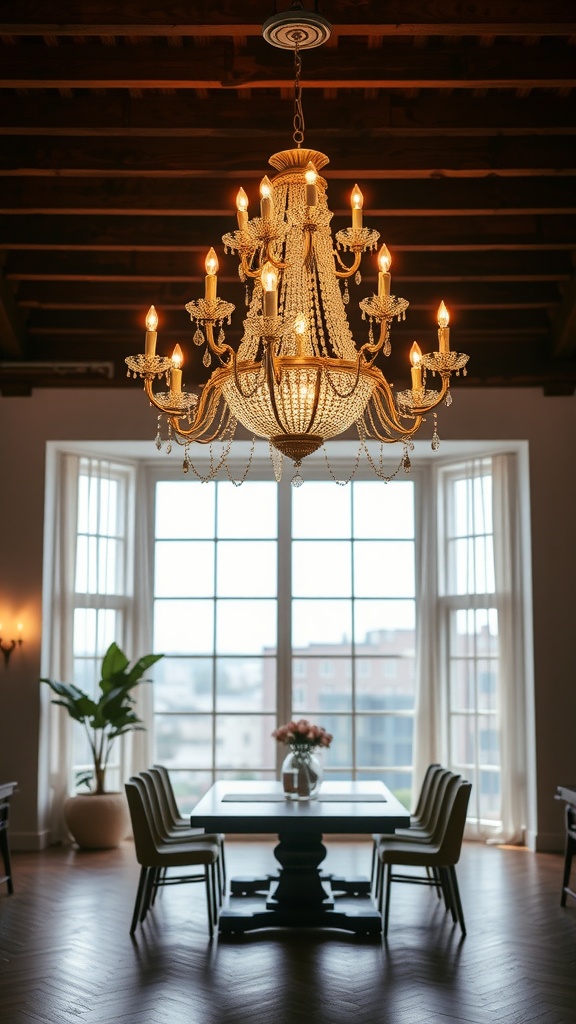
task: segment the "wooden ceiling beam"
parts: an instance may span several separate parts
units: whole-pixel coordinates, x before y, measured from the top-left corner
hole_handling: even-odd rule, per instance
[[[90,281],[78,282],[72,286],[70,281],[48,282],[21,282],[17,292],[17,302],[20,309],[45,310],[141,310],[148,299],[158,309],[183,310],[186,303],[201,293],[204,283],[204,275],[198,271],[185,282],[98,282]],[[530,288],[523,282],[469,282],[445,282],[442,293],[438,282],[423,282],[413,283],[402,291],[410,303],[411,310],[438,305],[441,297],[451,309],[516,309],[520,310],[541,309],[550,310],[561,305],[562,296],[556,283],[540,282],[538,288]],[[241,307],[244,299],[244,287],[238,283],[237,275],[225,277],[218,275],[219,293],[228,300]],[[368,294],[375,289],[377,268],[375,264],[362,274],[362,284],[354,292],[354,296]],[[396,292],[401,283],[394,277]]]
[[[293,87],[294,72],[291,54],[274,52],[263,40],[252,46],[253,52],[238,51],[219,42],[209,48],[142,46],[103,47],[94,44],[48,47],[34,41],[21,46],[0,44],[1,87],[5,89],[69,89],[80,88],[111,89],[124,88],[147,89],[288,89]],[[538,60],[530,59],[518,47],[503,42],[488,49],[475,46],[441,44],[431,49],[423,49],[400,43],[395,38],[378,49],[364,48],[358,60],[358,46],[320,49],[303,65],[302,84],[305,89],[369,88],[376,89],[402,88],[407,89],[525,89],[529,88],[570,89],[576,87],[576,66],[573,47],[542,42],[538,49]]]
[[[573,357],[576,353],[576,277],[572,277],[565,287],[561,303],[554,317],[551,330],[552,342],[552,351],[556,357]]]
[[[290,149],[293,145],[289,132],[275,131],[258,138],[248,134],[226,145],[214,138],[205,139],[200,146],[194,138],[163,139],[161,144],[151,139],[76,139],[47,137],[21,138],[13,145],[3,145],[0,149],[0,176],[55,177],[91,176],[98,177],[210,178],[216,181],[260,179],[267,170],[269,156],[279,150]],[[330,133],[309,133],[308,144],[328,155],[330,160],[326,172],[329,179],[346,178],[357,174],[365,178],[422,177],[485,177],[490,175],[528,177],[575,175],[574,140],[571,136],[531,136],[488,138],[477,137],[413,139],[409,138],[365,139],[343,132],[339,137]]]
[[[116,135],[127,138],[145,136],[158,138],[191,137],[235,138],[242,134],[244,124],[249,124],[253,133],[270,133],[270,114],[261,101],[248,104],[233,91],[212,91],[206,100],[200,101],[187,90],[168,95],[150,92],[141,100],[117,90],[97,94],[74,93],[66,98],[55,94],[53,90],[36,90],[26,95],[19,95],[17,103],[3,103],[0,107],[0,135],[68,135],[104,137]],[[576,107],[571,96],[552,96],[544,92],[520,98],[509,92],[500,92],[496,103],[492,94],[472,98],[468,91],[451,95],[449,104],[442,93],[422,92],[412,99],[395,89],[379,94],[377,99],[358,102],[354,90],[339,89],[337,102],[324,101],[313,92],[303,97],[308,128],[311,138],[318,127],[339,132],[354,127],[358,133],[384,138],[391,134],[421,136],[482,133],[553,134],[576,131]],[[290,128],[293,112],[293,97],[284,100],[277,96],[274,100],[275,119]]]
[[[200,260],[195,253],[118,252],[51,252],[48,257],[44,251],[11,251],[7,254],[5,277],[16,284],[25,281],[81,281],[160,284],[175,282],[191,283],[198,276]],[[574,272],[570,251],[532,251],[522,250],[460,251],[456,262],[449,251],[422,252],[401,250],[393,252],[393,271],[395,283],[482,281],[502,281],[535,284],[550,281],[568,282]],[[218,279],[225,280],[221,273]]]
[[[4,0],[2,7],[3,31],[9,35],[138,36],[158,35],[187,37],[249,36],[260,35],[263,23],[271,14],[270,0],[251,0],[249,21],[244,8],[230,9],[228,4],[224,16],[217,5],[194,2],[165,2],[162,6],[163,19],[158,19],[158,8],[133,1],[100,10],[90,5],[85,7],[72,0],[58,0],[47,9],[43,0]],[[566,0],[550,0],[545,6],[532,0],[523,0],[521,6],[511,0],[487,0],[480,6],[448,5],[440,0],[430,0],[424,5],[418,0],[387,0],[385,7],[375,1],[352,5],[346,0],[331,0],[328,16],[335,36],[358,34],[375,37],[382,35],[518,35],[522,36],[564,34],[574,30],[574,7]]]
[[[80,251],[101,250],[205,252],[210,245],[220,245],[223,234],[234,229],[230,217],[215,217],[208,220],[196,217],[119,217],[109,218],[94,216],[74,217],[13,215],[0,217],[0,249],[34,250],[41,249],[57,251],[67,249]],[[419,217],[390,219],[385,225],[375,220],[372,226],[381,233],[385,226],[387,244],[392,251],[407,247],[423,251],[498,249],[574,249],[576,234],[575,216],[542,216],[515,217],[444,217],[440,231],[437,218]],[[347,224],[343,217],[342,228]]]
[[[151,215],[229,217],[233,227],[235,204],[234,189],[213,178],[186,180],[108,178],[14,177],[4,177],[0,194],[0,214],[37,214],[133,216]],[[362,178],[362,186],[365,193],[365,216],[374,219],[420,216],[434,217],[487,215],[576,214],[576,191],[574,178],[568,177],[514,178],[452,179],[440,178],[404,180],[371,181],[367,189]],[[350,170],[350,186],[345,188],[342,180],[329,184],[330,206],[336,217],[346,217],[349,207],[349,193],[356,171]],[[256,183],[254,183],[253,206],[257,206]]]
[[[22,356],[25,348],[25,330],[21,312],[17,304],[12,288],[6,282],[3,273],[0,269],[0,358],[17,358]]]

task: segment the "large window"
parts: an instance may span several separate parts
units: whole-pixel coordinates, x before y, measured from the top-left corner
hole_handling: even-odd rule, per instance
[[[527,817],[532,718],[527,447],[490,452],[479,444],[468,462],[456,457],[414,466],[412,474],[385,482],[357,477],[346,487],[310,475],[301,488],[271,481],[269,462],[260,478],[258,457],[242,486],[184,477],[172,461],[149,463],[140,475],[135,464],[68,453],[58,460],[52,504],[53,544],[47,531],[46,607],[48,611],[47,674],[93,687],[102,655],[110,641],[166,655],[154,668],[154,686],[143,689],[141,709],[148,730],[128,745],[125,765],[122,743],[108,784],[120,785],[127,769],[135,770],[154,758],[170,767],[183,807],[190,806],[215,778],[276,778],[285,751],[272,740],[272,729],[294,717],[307,717],[333,732],[334,742],[324,758],[328,778],[382,778],[407,804],[429,761],[442,760],[473,782],[470,814],[478,837],[521,838]],[[54,763],[61,783],[89,761],[80,733],[70,744],[64,731],[55,746]]]
[[[132,567],[133,533],[129,527],[133,471],[128,467],[98,459],[81,458],[78,462],[76,501],[76,544],[73,563],[74,567],[72,649],[72,678],[79,687],[95,698],[102,656],[112,641],[123,644],[126,634],[126,606],[132,591],[131,577]],[[72,769],[74,773],[91,768],[93,763],[85,730],[79,726],[74,726],[72,737]],[[114,751],[115,759],[108,765],[107,784],[109,788],[120,786],[119,759],[121,748],[117,744]]]
[[[450,469],[443,474],[443,502],[444,516],[441,522],[444,558],[440,565],[441,604],[444,609],[444,660],[447,671],[447,732],[449,759],[452,767],[473,782],[470,812],[479,824],[498,823],[501,818],[501,767],[499,729],[500,646],[498,613],[495,584],[492,459],[485,459]]]
[[[415,598],[414,482],[357,481],[345,488],[313,480],[297,490],[288,484],[246,481],[242,486],[181,480],[159,480],[155,486],[154,649],[166,653],[155,674],[155,755],[177,775],[181,794],[198,795],[216,778],[274,778],[281,753],[270,736],[275,726],[293,716],[311,718],[335,734],[326,762],[326,772],[333,777],[380,777],[408,799],[411,786],[416,605]]]

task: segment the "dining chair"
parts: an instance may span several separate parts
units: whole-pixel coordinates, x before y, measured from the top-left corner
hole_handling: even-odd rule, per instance
[[[134,775],[125,785],[135,845],[136,858],[141,868],[130,930],[132,936],[138,924],[143,922],[152,904],[157,889],[162,886],[198,882],[205,882],[209,932],[212,938],[217,917],[216,884],[216,865],[219,853],[218,845],[205,837],[186,842],[168,842],[162,839],[157,830],[151,804],[144,780]],[[168,876],[165,869],[202,867],[201,871]]]
[[[447,909],[451,914],[454,923],[459,923],[463,935],[467,935],[456,873],[456,865],[460,859],[467,811],[472,784],[453,773],[444,790],[442,804],[434,832],[429,842],[417,843],[409,840],[388,842],[384,840],[378,847],[378,858],[386,877],[379,889],[379,908],[381,912],[384,902],[383,921],[383,933],[387,937],[392,882],[403,882],[430,886],[441,887]],[[434,873],[424,876],[400,873],[395,870],[396,866],[423,868]]]
[[[180,812],[168,769],[164,765],[155,764],[150,769],[160,781],[164,792],[172,825],[176,828],[187,830],[191,829],[190,818],[183,816]],[[219,842],[221,847],[220,858],[220,863],[222,870],[222,884],[223,892],[225,891],[226,877],[226,869],[224,845],[225,839],[225,834],[219,833]]]
[[[139,777],[143,778],[148,789],[153,811],[159,831],[167,841],[194,841],[207,838],[211,842],[216,842],[220,850],[217,864],[219,883],[218,889],[220,905],[224,898],[226,886],[226,876],[224,858],[224,847],[225,835],[221,833],[211,834],[207,836],[204,830],[192,827],[188,821],[180,815],[175,819],[171,809],[171,805],[162,775],[155,766],[138,773]]]
[[[438,763],[432,763],[426,769],[414,812],[410,816],[410,829],[397,829],[392,836],[420,836],[423,830],[429,834],[430,823],[433,819],[433,813],[436,806],[438,791],[443,773],[448,772]],[[372,835],[373,842],[371,872],[373,896],[378,897],[378,858],[377,853],[380,842],[390,838],[390,834],[377,834]]]

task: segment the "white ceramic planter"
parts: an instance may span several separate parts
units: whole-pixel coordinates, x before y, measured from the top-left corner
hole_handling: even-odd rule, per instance
[[[99,795],[95,794],[79,794],[68,798],[64,807],[65,820],[71,834],[78,846],[85,849],[105,849],[117,847],[130,833],[130,817],[125,793],[112,792]]]

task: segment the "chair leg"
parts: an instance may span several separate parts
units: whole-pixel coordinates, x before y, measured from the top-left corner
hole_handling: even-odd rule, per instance
[[[138,922],[144,892],[147,878],[147,874],[149,869],[145,867],[141,867],[133,914],[130,929],[130,933],[132,936],[135,932]]]
[[[568,895],[567,891],[570,885],[571,867],[573,852],[576,845],[576,841],[572,839],[570,835],[567,835],[566,840],[565,858],[563,880],[562,885],[561,904],[562,908],[566,906],[567,896]]]
[[[227,876],[226,873],[226,863],[225,859],[224,842],[222,842],[219,853],[219,865],[221,873],[221,885],[222,897],[225,897],[226,893]]]
[[[389,864],[386,866],[385,899],[385,906],[383,920],[383,935],[386,937],[388,933],[389,911],[393,865]],[[384,886],[384,880],[382,877],[381,890],[385,887]],[[382,891],[381,891],[380,898],[380,904],[382,904]]]
[[[213,899],[211,889],[211,876],[210,867],[206,864],[205,871],[205,877],[206,893],[209,934],[210,938],[212,938],[214,933],[213,906]]]
[[[437,869],[445,905],[446,911],[451,913],[454,923],[457,923],[457,916],[456,909],[452,895],[450,880],[447,868],[442,867]]]
[[[451,865],[447,870],[448,881],[452,895],[452,900],[461,929],[464,936],[467,934],[465,924],[462,906],[459,891],[455,866]]]
[[[218,923],[219,911],[221,900],[221,892],[220,887],[218,863],[217,862],[210,865],[212,895],[213,915],[214,924]]]
[[[146,884],[144,891],[140,916],[140,923],[144,921],[148,911],[153,901],[154,894],[159,868],[149,868],[147,873]]]

